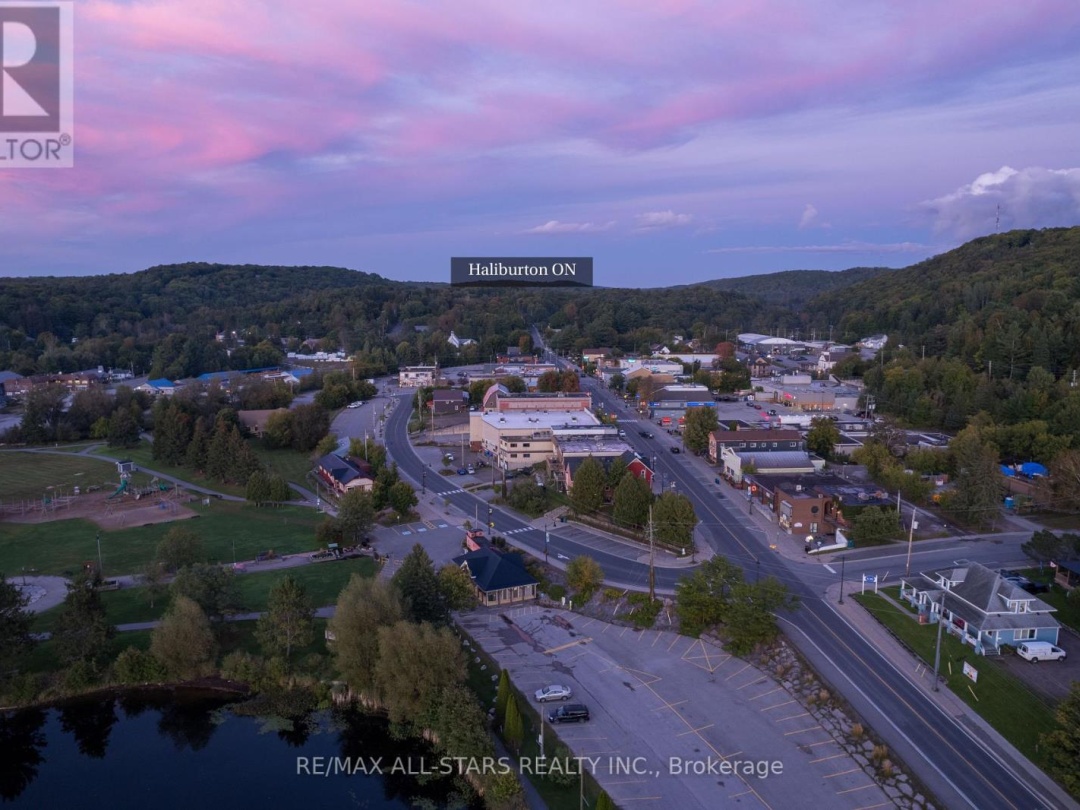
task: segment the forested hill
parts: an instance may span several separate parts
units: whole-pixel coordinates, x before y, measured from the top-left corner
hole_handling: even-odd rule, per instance
[[[890,335],[890,346],[901,343],[934,356],[956,357],[975,368],[984,368],[988,362],[1009,364],[997,368],[1013,377],[1036,365],[1057,374],[1080,365],[1080,227],[1014,231],[982,238],[908,268],[881,275],[842,290],[825,294],[806,304],[806,311],[840,325],[843,339],[850,340],[881,331]]]
[[[735,292],[758,299],[769,304],[799,308],[807,301],[827,292],[840,290],[894,271],[887,268],[863,268],[859,267],[842,271],[798,270],[733,278],[716,279],[697,285],[719,290]]]
[[[0,279],[0,308],[5,326],[35,337],[44,330],[65,337],[76,336],[77,324],[91,325],[97,317],[139,319],[166,316],[175,323],[185,322],[191,314],[206,311],[240,310],[255,305],[326,290],[340,290],[386,283],[380,276],[334,267],[280,267],[199,263],[187,263],[155,267],[134,273],[76,277],[36,277]]]

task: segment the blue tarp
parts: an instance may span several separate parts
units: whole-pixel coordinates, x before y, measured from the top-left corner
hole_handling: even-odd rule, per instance
[[[1020,470],[1022,474],[1029,477],[1040,476],[1048,476],[1048,471],[1046,467],[1036,462],[1026,462],[1021,465]]]
[[[1016,473],[1011,467],[1004,465],[1000,465],[1001,472],[1004,476],[1009,477],[1015,477]]]

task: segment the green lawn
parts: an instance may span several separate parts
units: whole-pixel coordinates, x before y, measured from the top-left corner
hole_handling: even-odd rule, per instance
[[[1040,734],[1054,730],[1056,726],[1052,708],[1020,681],[1007,672],[994,659],[983,657],[945,632],[942,637],[941,672],[946,678],[947,685],[1005,738],[1033,762],[1043,763],[1038,747]],[[865,594],[852,594],[853,598],[869,610],[872,615],[917,654],[930,668],[933,664],[936,640],[936,626],[921,625],[880,596],[869,592]],[[975,685],[961,672],[965,660],[978,670],[978,681]]]
[[[249,442],[262,463],[275,473],[282,476],[285,480],[309,489],[314,489],[314,485],[307,479],[307,475],[314,467],[309,455],[292,450],[286,449],[271,450],[266,448],[261,440],[253,439]]]
[[[207,479],[188,468],[167,465],[152,458],[152,447],[150,442],[142,441],[137,447],[124,450],[103,446],[95,450],[94,453],[134,461],[140,469],[151,469],[200,486],[216,492],[244,497],[246,488],[242,486],[221,484]]]
[[[306,588],[315,606],[320,607],[335,604],[338,595],[354,573],[366,577],[375,576],[376,566],[372,558],[365,558],[319,563],[295,568],[238,575],[239,590],[245,613],[265,610],[270,589],[289,574]],[[158,598],[152,608],[145,588],[133,587],[115,591],[105,591],[101,595],[109,621],[114,624],[124,624],[156,620],[162,616],[167,606],[168,598]],[[35,618],[34,632],[53,632],[61,611],[59,607],[40,614]]]
[[[98,486],[107,489],[115,489],[119,484],[120,478],[114,463],[89,457],[66,454],[62,455],[25,452],[0,452],[0,502],[6,503],[25,500],[39,500],[46,495],[72,495],[73,487],[78,486],[84,491],[90,486]],[[142,475],[134,479],[134,484],[147,485],[151,476]]]
[[[191,520],[106,531],[87,520],[68,520],[26,524],[0,523],[0,572],[19,573],[25,566],[43,574],[69,574],[78,570],[83,562],[97,559],[96,536],[100,533],[104,572],[106,576],[137,573],[153,556],[158,542],[173,525],[181,525],[198,533],[202,538],[208,561],[232,563],[234,546],[237,560],[252,560],[257,553],[271,549],[281,555],[316,549],[315,528],[323,516],[313,510],[300,507],[256,508],[247,504],[211,499],[208,506],[195,501],[189,506],[201,516]]]
[[[1057,609],[1054,618],[1080,633],[1080,603],[1077,599],[1069,600],[1067,593],[1058,586],[1052,586],[1049,592],[1037,595],[1037,598],[1041,599]]]

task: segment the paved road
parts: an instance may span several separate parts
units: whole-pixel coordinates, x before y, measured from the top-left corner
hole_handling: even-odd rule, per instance
[[[658,443],[660,453],[646,446],[647,455],[657,455],[660,468],[693,503],[702,522],[701,534],[713,549],[761,576],[774,575],[802,599],[803,608],[786,619],[789,636],[800,650],[847,699],[947,807],[1014,808],[1071,806],[1059,792],[1017,772],[1017,767],[988,749],[980,739],[939,709],[929,696],[846,624],[823,596],[825,587],[839,579],[822,564],[790,560],[767,547],[774,538],[744,513],[745,505],[727,496],[704,472],[664,451],[665,433],[657,441],[629,435],[632,444]],[[600,563],[610,581],[641,588],[647,583],[647,566],[599,550],[583,547],[557,530],[550,533],[549,552],[569,557],[586,552]],[[963,548],[962,557],[1004,564],[1018,557],[1013,545],[1002,539],[1000,544],[984,543],[920,546],[914,569],[932,567],[958,559],[956,548]],[[423,467],[406,438],[407,406],[396,408],[387,423],[386,446],[403,473],[419,483]],[[495,531],[535,553],[543,553],[546,535],[513,516],[494,510]],[[850,561],[852,576],[896,563],[891,550],[845,554],[845,575]],[[452,505],[471,515],[479,500],[445,482],[431,482]],[[658,589],[670,593],[685,570],[660,569],[656,573]],[[592,386],[595,401],[617,408],[612,396]]]

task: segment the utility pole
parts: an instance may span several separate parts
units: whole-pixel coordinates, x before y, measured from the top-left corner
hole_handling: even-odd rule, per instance
[[[548,559],[550,536],[550,531],[545,528],[545,543],[544,547],[545,563],[548,563]],[[541,723],[542,721],[542,713],[541,711]]]
[[[654,558],[654,526],[652,516],[652,507],[650,506],[649,511],[648,536],[650,549],[649,566],[649,592],[650,602],[655,601],[655,581]]]
[[[905,576],[910,576],[911,570],[911,561],[913,541],[913,533],[917,525],[916,520],[917,509],[913,507],[913,510],[911,520],[911,525],[909,531],[909,537],[907,553]]]
[[[938,617],[938,623],[936,642],[934,666],[934,676],[933,691],[939,691],[939,676],[940,658],[942,634],[942,627],[944,620],[944,609],[942,604]]]
[[[846,555],[842,555],[840,559],[841,559],[841,584],[839,600],[838,604],[842,605],[844,602],[844,589],[845,569],[845,565]]]
[[[96,535],[96,540],[99,564],[98,573],[99,578],[103,579],[103,568],[101,548],[100,537],[100,530]]]

